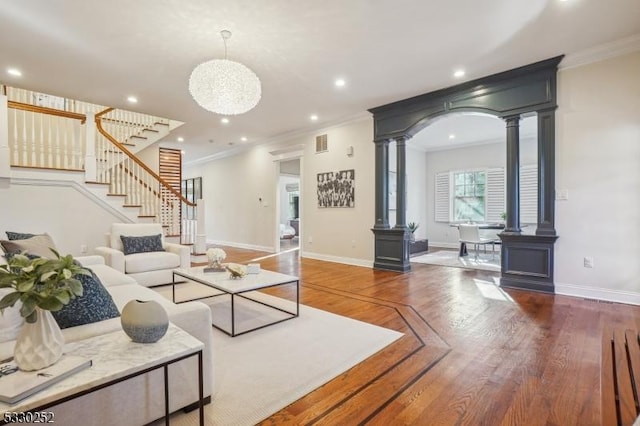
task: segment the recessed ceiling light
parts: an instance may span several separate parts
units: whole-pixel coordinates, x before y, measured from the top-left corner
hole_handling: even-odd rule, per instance
[[[134,96],[128,96],[127,99],[128,102],[133,103],[137,103],[138,101],[138,99]]]
[[[455,134],[449,134],[449,139],[455,139],[456,135],[455,137]]]
[[[226,117],[224,117],[221,119],[221,123],[226,124],[227,124],[231,121]]]
[[[310,118],[311,121],[316,121],[318,120],[318,116],[314,114],[315,115],[311,115]]]
[[[465,76],[465,71],[461,69],[457,70],[453,74],[455,78],[461,78]]]
[[[177,140],[179,142],[184,142],[184,138],[182,137],[178,137]]]
[[[246,142],[248,139],[246,137],[242,137],[239,139],[243,142]]]
[[[7,71],[7,73],[13,76],[17,76],[18,77],[22,76],[22,72],[19,70],[15,68],[8,68]]]
[[[346,85],[346,81],[344,79],[340,78],[338,79],[336,79],[334,84],[335,84],[336,87],[344,87]]]

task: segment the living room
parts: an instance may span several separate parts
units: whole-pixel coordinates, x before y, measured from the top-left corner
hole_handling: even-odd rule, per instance
[[[376,214],[374,121],[367,109],[461,83],[449,75],[458,62],[432,47],[413,53],[419,43],[386,31],[383,37],[360,29],[368,17],[380,28],[410,28],[419,38],[435,37],[428,29],[400,13],[361,4],[335,8],[333,13],[313,8],[314,13],[302,11],[299,6],[281,4],[270,11],[246,4],[241,6],[215,5],[238,22],[250,22],[254,29],[234,28],[228,54],[251,67],[265,80],[263,98],[254,113],[230,117],[230,123],[221,123],[194,105],[175,115],[165,114],[162,105],[181,99],[191,103],[186,86],[189,72],[198,61],[219,55],[222,49],[210,50],[224,24],[216,21],[216,31],[200,29],[198,54],[179,73],[153,62],[142,72],[126,71],[139,82],[148,74],[180,74],[164,100],[149,102],[152,90],[141,89],[138,106],[112,96],[115,87],[83,86],[79,75],[57,63],[32,40],[22,45],[20,54],[4,36],[2,69],[28,63],[26,56],[41,57],[41,75],[24,67],[22,80],[2,74],[3,84],[166,116],[172,119],[212,124],[206,134],[184,134],[185,142],[178,142],[179,129],[158,145],[185,150],[183,179],[202,177],[203,197],[206,203],[206,244],[226,247],[240,262],[271,255],[278,243],[280,161],[300,159],[300,251],[286,260],[301,265],[285,272],[303,276],[303,302],[331,310],[331,305],[321,300],[320,285],[329,292],[358,299],[377,298],[394,301],[387,308],[400,309],[416,290],[419,302],[409,304],[439,331],[465,319],[459,306],[448,322],[443,320],[448,314],[427,309],[425,305],[456,297],[449,293],[461,283],[492,282],[495,275],[418,266],[408,275],[373,270]],[[639,112],[640,38],[636,4],[621,0],[609,9],[574,1],[539,1],[517,18],[520,25],[508,34],[485,35],[476,61],[472,52],[459,53],[476,65],[464,79],[480,78],[564,53],[557,75],[557,109],[555,115],[555,228],[558,234],[552,266],[558,306],[579,309],[580,317],[599,327],[585,311],[637,330],[640,300],[638,254],[639,217],[638,210],[640,117]],[[103,245],[111,224],[122,219],[45,170],[19,171],[5,161],[0,164],[0,194],[5,201],[0,206],[0,231],[49,232],[63,252],[81,256]],[[276,77],[266,77],[269,61],[295,66],[302,62],[315,65],[321,56],[321,68],[334,70],[330,63],[340,63],[351,50],[363,51],[362,64],[335,72],[358,74],[364,79],[347,78],[347,82],[362,93],[384,85],[382,90],[362,99],[356,108],[348,109],[352,93],[332,88],[329,74],[321,87],[319,78],[293,91]],[[42,5],[44,13],[13,3],[0,13],[6,32],[54,34],[53,41],[76,46],[68,54],[79,59],[90,54],[88,27],[76,34],[64,23],[63,13]],[[354,170],[354,206],[342,208],[318,208],[318,174]],[[408,193],[430,193],[435,169],[420,150],[413,152],[408,140],[408,161],[416,171],[408,175]],[[457,238],[438,234],[445,228],[430,221],[433,207],[429,199],[418,209],[409,201],[407,218],[421,222],[420,234],[455,246]],[[341,12],[353,19],[347,27],[359,28],[352,39],[348,29],[339,25],[336,38],[319,44],[324,35],[309,31],[315,18],[331,16],[335,25]],[[406,79],[433,69],[433,83],[425,75],[410,87],[400,82],[406,58],[413,58]],[[154,12],[155,28],[173,25],[165,4]],[[327,103],[316,106],[296,102],[318,92],[329,92]],[[321,274],[324,268],[352,278],[317,282],[310,274]],[[442,286],[434,300],[419,287],[421,282],[433,287]],[[587,35],[586,26],[606,26],[611,33]],[[339,44],[340,37],[346,38],[348,47],[331,56],[329,46]],[[535,296],[506,291],[523,306]],[[0,138],[0,160],[8,159],[9,141]],[[520,57],[505,51],[508,42],[529,53]],[[483,306],[468,289],[462,291],[471,307]],[[585,351],[597,351],[601,342],[591,334]],[[326,134],[327,149],[318,153],[315,139]],[[210,6],[192,4],[185,13],[195,20],[196,11]],[[465,15],[465,23],[481,34],[484,27]],[[524,38],[545,32],[533,49]],[[282,21],[295,22],[288,37],[283,36]],[[319,48],[290,51],[299,41]],[[160,38],[168,51],[181,50],[167,38]],[[42,74],[69,75],[54,84]],[[451,328],[445,334],[450,345],[459,341]],[[282,267],[275,259],[261,261],[263,267]],[[580,304],[585,299],[612,302],[616,304]],[[111,31],[99,31],[96,39],[109,39]],[[251,46],[263,31],[265,35],[260,46]],[[90,21],[76,16],[75,23],[89,26]],[[115,40],[104,49],[115,56]],[[320,116],[312,123],[305,110]],[[241,144],[239,137],[251,137],[251,143]],[[104,4],[103,14],[117,13]],[[296,95],[273,100],[287,91]],[[570,29],[558,24],[574,20]],[[589,367],[598,360],[586,356]],[[496,1],[495,11],[507,6]],[[257,51],[277,52],[266,57]],[[275,123],[261,134],[260,127]],[[35,18],[45,23],[34,28]],[[589,335],[582,328],[575,336]],[[6,117],[6,109],[0,108],[0,117]],[[371,44],[366,37],[379,37]],[[89,66],[78,73],[89,74]],[[49,49],[59,55],[65,50]]]

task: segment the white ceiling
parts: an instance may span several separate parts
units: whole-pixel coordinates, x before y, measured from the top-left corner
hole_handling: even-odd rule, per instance
[[[248,137],[248,144],[263,142],[292,133],[319,128],[360,115],[370,108],[459,83],[451,73],[460,66],[468,71],[462,82],[562,54],[571,54],[640,33],[640,0],[457,0],[447,1],[425,0],[195,0],[2,0],[0,11],[0,79],[2,83],[119,108],[131,109],[186,122],[170,139],[183,135],[187,161],[205,157],[230,148],[229,143],[242,144],[240,136]],[[225,55],[219,32],[225,28],[234,32],[229,44],[229,58],[248,65],[262,80],[263,98],[256,108],[244,115],[232,117],[229,125],[220,124],[220,117],[199,108],[187,91],[189,72],[200,62]],[[9,66],[21,69],[24,76],[15,79],[3,71]],[[336,77],[346,78],[347,86],[338,90],[333,83]],[[128,95],[136,95],[140,101],[133,107],[125,101]],[[311,124],[309,115],[318,113],[319,121]]]

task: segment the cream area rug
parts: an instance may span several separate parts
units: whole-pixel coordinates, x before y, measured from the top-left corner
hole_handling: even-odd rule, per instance
[[[461,257],[458,256],[458,251],[451,251],[443,250],[411,258],[409,262],[464,268],[500,272],[501,268],[500,261],[500,253],[496,253],[493,257],[490,252],[484,253],[480,252],[477,261],[475,258],[475,253],[472,249],[467,256]]]
[[[232,338],[214,328],[214,363],[216,382],[216,391],[211,403],[205,407],[205,424],[210,425],[253,425],[263,420],[359,363],[401,337],[402,333],[326,312],[300,304],[300,316],[265,328]],[[235,308],[241,328],[249,328],[262,322],[280,318],[282,314],[252,302],[237,303]],[[222,319],[229,311],[227,295],[201,301],[211,306],[214,318]],[[289,310],[295,310],[295,303],[258,293],[250,295]],[[172,425],[192,424],[189,418],[197,416],[197,412],[172,416]],[[180,300],[183,288],[178,287],[176,299]]]

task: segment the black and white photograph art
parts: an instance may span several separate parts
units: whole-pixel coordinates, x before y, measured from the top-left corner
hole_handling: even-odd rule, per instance
[[[317,185],[318,207],[324,208],[331,207],[355,207],[355,170],[352,169],[335,172],[317,173]]]

